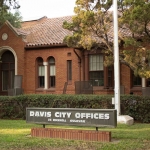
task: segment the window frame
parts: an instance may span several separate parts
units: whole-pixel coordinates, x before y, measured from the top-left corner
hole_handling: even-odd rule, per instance
[[[103,87],[103,89],[108,89],[112,90],[114,87],[114,65],[106,67],[104,65],[104,61],[105,59],[104,54],[97,52],[99,53],[94,54],[92,53],[88,53],[88,58],[89,60],[88,61],[89,65],[88,74],[89,72],[88,77],[89,82],[90,80],[90,56],[93,55],[101,55],[99,56],[103,59],[98,62],[101,62],[103,65],[103,69],[102,67],[98,67],[102,69],[100,71],[104,72],[103,73],[103,79],[101,77],[101,80],[103,80],[101,84],[102,85],[98,86],[92,85],[97,89],[101,88],[100,89]]]
[[[114,88],[114,66],[110,66],[106,67],[105,75],[107,78],[106,79],[105,88],[109,89],[110,88]]]
[[[56,71],[55,58],[52,56],[51,55],[48,59],[48,88],[55,88],[56,86]],[[51,68],[53,71],[52,75],[51,73]]]
[[[104,56],[101,54],[90,54],[89,57],[89,80],[92,84],[94,86],[101,87],[99,86],[104,86],[104,62],[103,64],[104,60]],[[94,79],[94,76],[97,76],[96,74],[99,74],[97,73],[101,74],[101,78],[97,78],[97,77]],[[91,79],[92,77],[93,79]]]
[[[68,82],[72,81],[72,60],[67,60],[67,80]]]
[[[38,79],[38,83],[37,81],[38,85],[37,84],[38,88],[44,88],[45,87],[45,68],[43,64],[43,60],[40,56],[38,59],[37,57],[37,65]],[[44,71],[44,74],[42,74],[40,75],[39,69],[42,67]]]
[[[0,88],[2,92],[7,92],[8,90],[9,89],[14,87],[14,83],[15,69],[15,59],[13,53],[10,51],[9,50],[5,51],[2,55],[1,71],[0,74],[1,72],[0,78],[1,76],[1,86]],[[6,75],[3,74],[6,73],[7,73],[7,77],[5,77],[5,79],[4,80],[4,76],[6,76]],[[3,65],[7,65],[7,67],[5,66]]]
[[[142,87],[142,77],[141,79],[138,75],[137,77],[135,76],[133,71],[131,69],[131,79],[132,77],[131,82],[131,86],[134,87]],[[139,79],[141,80],[136,82],[140,82],[140,84],[134,84],[134,79],[139,80]]]

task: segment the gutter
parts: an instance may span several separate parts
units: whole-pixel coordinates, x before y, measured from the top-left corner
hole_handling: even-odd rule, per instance
[[[74,52],[78,58],[79,68],[79,81],[81,81],[81,58],[75,50],[79,50],[78,49],[74,49]]]
[[[63,44],[51,45],[53,44],[47,45],[46,45],[42,44],[44,45],[39,45],[29,46],[25,46],[26,51],[27,50],[32,49],[38,49],[45,48],[49,48],[62,47],[67,47],[67,45]]]
[[[76,49],[74,49],[74,52],[78,58],[80,60],[77,62],[81,64],[81,57],[78,55],[78,53],[75,51]],[[81,65],[80,66],[81,67]],[[77,50],[78,50],[78,49]]]

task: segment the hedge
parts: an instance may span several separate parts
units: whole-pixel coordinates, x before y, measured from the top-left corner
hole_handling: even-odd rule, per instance
[[[112,99],[113,95],[65,95],[67,94],[60,95],[48,94],[44,95],[40,95],[32,94],[33,95],[29,95],[9,96],[0,96],[0,118],[14,119],[21,118],[25,119],[26,115],[26,107],[33,107],[54,108],[84,108],[103,109],[114,109],[114,105],[112,103]],[[121,103],[121,115],[129,115],[134,118],[134,120],[145,123],[150,123],[150,110],[149,112],[150,106],[150,97],[146,97],[133,95],[121,95],[120,101]]]

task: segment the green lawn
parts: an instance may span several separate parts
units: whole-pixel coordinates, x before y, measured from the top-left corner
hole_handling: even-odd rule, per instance
[[[115,128],[99,128],[99,130],[104,130],[111,131],[112,133],[112,142],[107,143],[99,142],[75,141],[77,140],[54,139],[46,138],[39,138],[31,137],[30,134],[30,129],[33,127],[42,127],[42,125],[29,124],[24,120],[0,120],[0,150],[150,150],[150,124],[143,124],[135,123],[135,124],[131,126],[120,124]],[[51,128],[55,127],[62,128],[73,128],[77,129],[77,128],[89,130],[94,130],[96,129],[91,127],[87,128],[70,126],[58,126],[48,125],[50,126],[45,126]]]

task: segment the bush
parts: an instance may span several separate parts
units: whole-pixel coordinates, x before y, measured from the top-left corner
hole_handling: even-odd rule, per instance
[[[82,108],[103,109],[114,109],[114,105],[112,103],[112,95],[65,95],[67,94],[62,95],[58,95],[50,94],[41,95],[31,94],[33,95],[29,95],[9,96],[0,96],[0,118],[8,118],[12,119],[21,118],[25,119],[26,113],[26,108],[29,107],[34,107],[53,108]],[[124,115],[129,115],[134,118],[134,120],[140,121],[141,122],[150,123],[150,113],[149,109],[150,103],[150,98],[148,97],[139,96],[133,95],[121,95],[121,114]]]
[[[150,123],[150,110],[149,112],[150,104],[150,97],[138,96],[121,96],[121,109],[122,107],[121,112],[122,114],[131,116],[135,119],[133,120],[139,121],[145,123]]]

